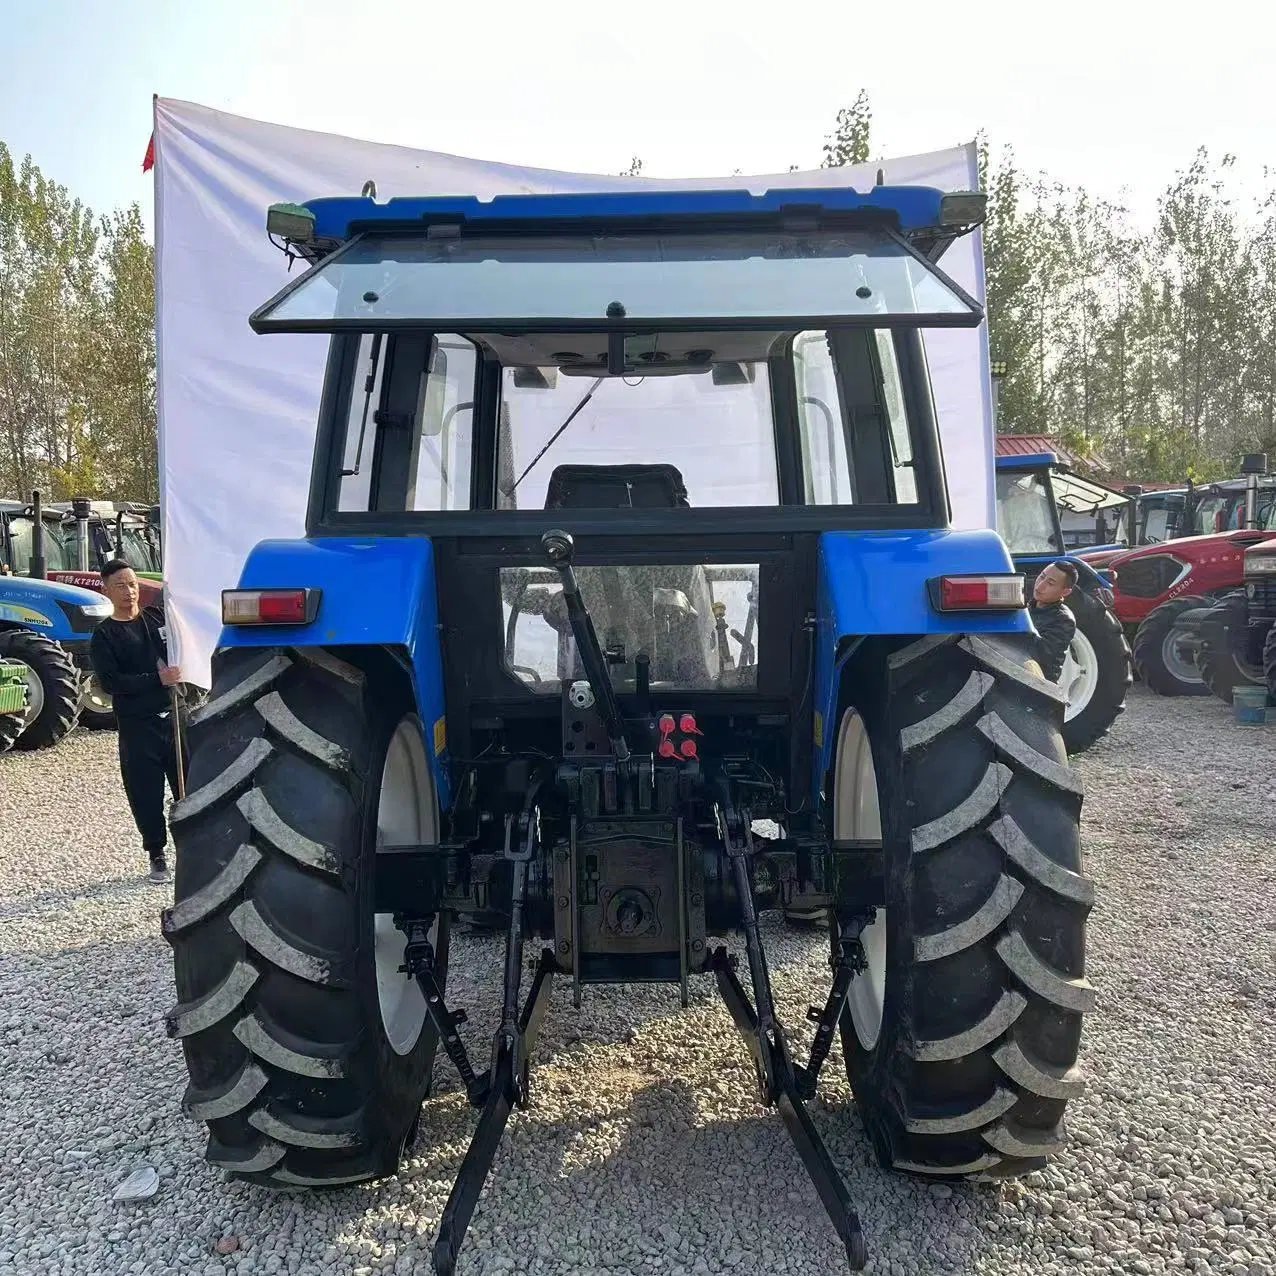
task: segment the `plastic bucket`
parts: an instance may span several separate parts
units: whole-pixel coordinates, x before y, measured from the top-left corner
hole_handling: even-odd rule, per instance
[[[1235,687],[1233,694],[1233,702],[1235,718],[1238,723],[1253,725],[1264,725],[1267,717],[1267,689],[1262,687]]]

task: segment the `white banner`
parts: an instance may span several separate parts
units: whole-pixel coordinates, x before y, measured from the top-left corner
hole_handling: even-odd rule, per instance
[[[766,189],[837,184],[867,191],[881,167],[887,183],[973,190],[977,180],[975,145],[841,169],[696,179],[651,179],[562,172],[480,161],[263,123],[168,99],[155,99],[159,463],[169,621],[175,656],[189,682],[210,686],[210,659],[220,631],[220,590],[235,587],[248,552],[261,540],[302,537],[327,337],[252,334],[246,317],[287,281],[285,258],[265,235],[265,212],[271,203],[359,193],[367,179],[375,180],[378,197],[583,192],[652,187],[675,189]],[[926,341],[955,528],[994,527],[993,442],[986,324],[975,330],[931,330]],[[942,268],[973,296],[983,301],[982,248],[978,234],[959,240],[943,258]]]

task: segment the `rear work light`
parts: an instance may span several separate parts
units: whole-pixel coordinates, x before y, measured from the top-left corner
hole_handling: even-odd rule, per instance
[[[312,622],[317,612],[321,590],[316,589],[272,589],[268,590],[227,590],[222,592],[222,620],[224,625],[304,625]]]
[[[990,575],[944,576],[928,581],[932,604],[941,612],[964,611],[1004,611],[1019,610],[1025,608],[1024,579],[1023,575]]]

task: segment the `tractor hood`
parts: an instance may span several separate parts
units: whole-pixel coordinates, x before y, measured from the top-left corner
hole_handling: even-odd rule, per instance
[[[1271,531],[1256,529],[1243,529],[1235,531],[1180,538],[1140,547],[1129,551],[1118,553],[1103,564],[1119,572],[1122,567],[1138,559],[1167,554],[1194,560],[1216,547],[1238,548],[1243,549],[1271,538]],[[1088,558],[1092,566],[1099,566],[1094,558]]]
[[[91,628],[112,612],[112,605],[100,594],[76,586],[53,581],[8,576],[0,578],[0,623],[45,631],[65,629],[70,619],[73,629]]]

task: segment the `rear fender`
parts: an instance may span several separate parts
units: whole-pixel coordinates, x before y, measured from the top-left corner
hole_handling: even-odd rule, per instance
[[[926,581],[946,574],[1013,573],[1017,569],[1001,537],[993,531],[925,531],[893,532],[833,532],[820,535],[817,592],[814,719],[815,771],[812,790],[817,794],[830,765],[837,728],[834,718],[843,668],[864,637],[912,638],[943,633],[1031,633],[1027,611],[946,613],[936,612],[930,600]]]
[[[264,541],[253,548],[240,575],[239,588],[310,588],[322,591],[314,621],[302,626],[223,626],[218,647],[315,646],[336,649],[349,645],[404,649],[408,656],[416,698],[441,810],[451,805],[443,672],[432,542],[425,538],[331,538],[293,541]]]

